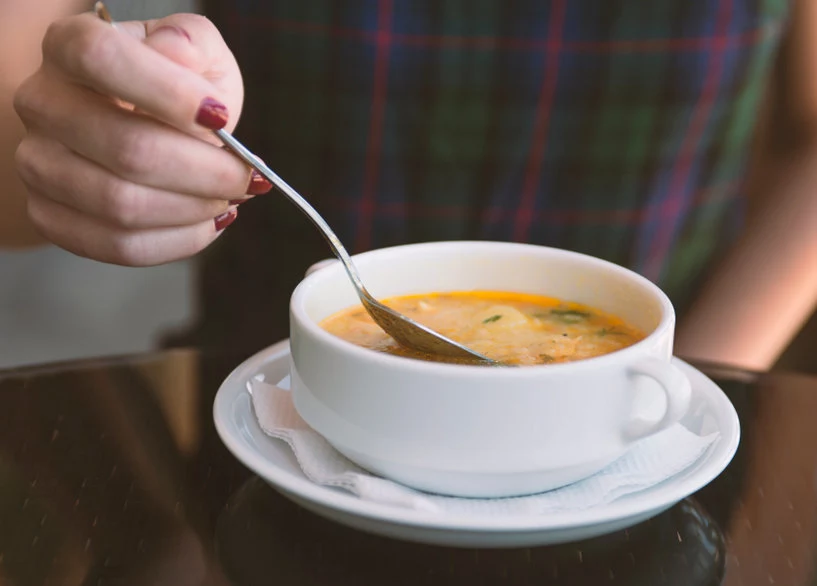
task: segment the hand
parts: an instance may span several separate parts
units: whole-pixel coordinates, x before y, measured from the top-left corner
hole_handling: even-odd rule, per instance
[[[191,256],[209,245],[236,216],[238,201],[269,190],[272,186],[222,147],[210,131],[223,127],[230,131],[237,123],[243,99],[243,86],[237,64],[215,27],[204,17],[182,13],[156,21],[118,23],[115,28],[89,13],[58,21],[49,28],[43,42],[43,61],[39,70],[22,84],[15,97],[15,109],[28,130],[16,153],[17,169],[29,191],[28,212],[33,224],[52,242],[76,254],[109,263],[136,266],[154,265]]]

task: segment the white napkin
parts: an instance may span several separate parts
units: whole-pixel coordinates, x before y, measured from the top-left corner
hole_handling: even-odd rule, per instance
[[[643,490],[670,478],[695,462],[718,437],[718,433],[700,436],[677,424],[653,436],[641,440],[632,446],[626,454],[595,475],[565,487],[530,496],[490,499],[458,498],[428,494],[373,475],[357,466],[335,450],[325,439],[307,425],[295,411],[289,391],[289,376],[276,385],[266,383],[260,375],[247,383],[260,427],[266,434],[284,441],[289,445],[306,477],[317,484],[342,488],[364,500],[435,513],[445,512],[464,514],[526,515],[580,510],[611,502],[625,495]]]

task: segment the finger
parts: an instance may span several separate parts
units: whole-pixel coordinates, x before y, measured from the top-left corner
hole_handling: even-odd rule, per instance
[[[104,97],[84,88],[45,76],[35,76],[18,90],[16,103],[17,111],[31,131],[49,135],[80,155],[99,164],[125,180],[162,190],[218,199],[234,199],[249,192],[256,194],[268,191],[272,186],[249,169],[243,162],[225,150],[182,133],[147,116],[120,108]]]
[[[144,229],[160,227],[182,226],[204,222],[226,212],[230,205],[227,201],[203,198],[151,188],[124,180],[96,164],[76,154],[50,138],[30,133],[17,148],[16,161],[18,172],[29,190],[42,194],[57,202],[83,213],[89,214],[113,226],[128,229]]]
[[[144,230],[127,230],[115,227],[56,202],[36,192],[30,192],[28,200],[28,212],[33,224],[51,242],[77,255],[108,263],[129,266],[152,266],[190,257],[202,250],[218,237],[221,231],[235,219],[237,212],[234,208],[218,222],[211,220],[190,226]]]
[[[229,95],[225,89],[212,81],[218,74],[219,67],[230,68],[232,58],[217,30],[203,18],[190,15],[177,15],[177,22],[183,22],[186,32],[194,27],[198,45],[203,53],[212,52],[219,54],[221,62],[211,64],[209,77],[195,72],[162,55],[131,34],[121,34],[134,29],[133,25],[114,28],[89,13],[60,20],[50,27],[43,44],[44,64],[54,66],[74,80],[103,94],[118,97],[165,122],[191,134],[200,133],[202,128],[214,129],[223,127],[232,128],[237,123],[241,96]],[[231,116],[229,102],[233,110]]]

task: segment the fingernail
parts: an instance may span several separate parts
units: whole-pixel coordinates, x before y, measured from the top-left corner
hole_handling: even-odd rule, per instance
[[[251,177],[247,191],[247,194],[256,195],[267,193],[272,189],[273,185],[257,171],[254,168],[251,173]]]
[[[237,209],[232,209],[221,214],[214,219],[215,228],[217,232],[222,231],[234,222],[238,214]]]
[[[223,128],[227,123],[228,117],[227,108],[220,102],[207,96],[201,103],[196,118],[196,122],[200,125],[211,130],[217,130]]]
[[[249,198],[239,199],[229,200],[228,203],[232,206],[236,206],[241,204],[247,201],[253,197],[247,197]]]
[[[193,42],[188,32],[180,27],[169,25],[165,25],[160,27],[159,27],[152,32],[150,36],[157,35],[155,34],[160,33],[167,32],[184,37],[188,40],[186,41]]]

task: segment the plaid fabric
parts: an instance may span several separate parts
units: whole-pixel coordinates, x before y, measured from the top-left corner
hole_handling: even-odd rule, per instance
[[[695,284],[740,225],[742,176],[756,115],[789,6],[784,0],[548,0],[235,0],[231,2],[211,0],[208,11],[237,55],[247,86],[245,113],[237,133],[322,212],[352,251],[425,240],[480,239],[524,241],[581,251],[630,267],[660,284],[681,307]],[[255,319],[286,321],[286,299],[308,263],[330,254],[303,217],[274,195],[244,204],[239,220],[211,252],[205,274],[205,318],[238,304],[230,320],[240,323],[250,306]]]

